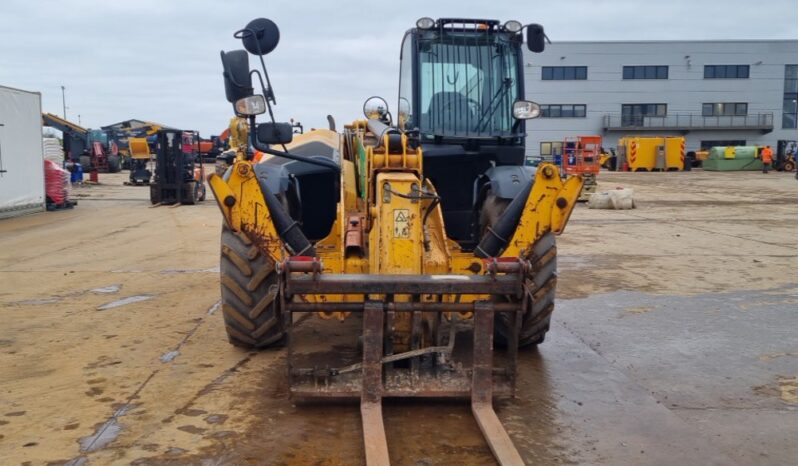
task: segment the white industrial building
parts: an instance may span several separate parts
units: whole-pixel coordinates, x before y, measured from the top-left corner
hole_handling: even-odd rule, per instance
[[[684,135],[688,151],[715,145],[765,145],[794,152],[798,133],[798,40],[723,40],[719,41],[654,41],[558,42],[548,45],[544,53],[536,54],[525,51],[524,77],[526,98],[542,104],[543,117],[527,122],[527,155],[531,158],[544,158],[560,151],[560,144],[565,137],[596,134],[603,136],[605,148],[615,147],[619,137],[627,135]]]

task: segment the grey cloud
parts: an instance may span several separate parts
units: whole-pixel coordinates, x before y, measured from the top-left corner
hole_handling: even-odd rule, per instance
[[[282,119],[295,118],[309,127],[325,125],[325,114],[332,113],[340,123],[360,117],[361,102],[370,95],[382,95],[394,106],[397,92],[399,46],[404,32],[421,16],[514,19],[543,24],[552,40],[693,39],[732,38],[796,38],[795,28],[788,19],[794,2],[779,0],[755,4],[748,1],[568,1],[552,2],[505,0],[482,1],[324,2],[300,1],[171,1],[139,0],[131,2],[13,0],[2,2],[0,84],[42,92],[44,110],[61,114],[61,84],[67,87],[68,117],[75,120],[80,113],[84,126],[95,127],[130,118],[148,119],[183,128],[199,130],[206,135],[219,133],[226,125],[232,110],[224,98],[218,52],[241,47],[231,34],[257,16],[271,17],[281,28],[281,44],[266,60],[278,96],[277,116]]]

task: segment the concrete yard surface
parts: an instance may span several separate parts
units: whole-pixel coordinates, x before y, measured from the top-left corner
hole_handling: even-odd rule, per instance
[[[798,456],[798,320],[798,180],[786,173],[698,171],[673,173],[600,173],[598,189],[634,188],[637,209],[625,211],[593,210],[579,204],[558,243],[559,275],[557,309],[545,344],[521,353],[517,398],[495,402],[498,414],[527,464],[600,464],[604,465],[715,464],[768,465],[792,464]],[[362,464],[365,459],[357,405],[294,404],[288,397],[285,350],[249,352],[228,345],[219,307],[219,235],[222,219],[213,200],[194,206],[150,207],[147,187],[122,186],[127,174],[101,175],[102,185],[75,188],[76,209],[0,220],[0,465],[168,464]],[[395,465],[491,464],[494,460],[465,402],[385,401],[384,413],[390,453]],[[315,335],[354,333],[358,323],[310,319],[303,321]]]

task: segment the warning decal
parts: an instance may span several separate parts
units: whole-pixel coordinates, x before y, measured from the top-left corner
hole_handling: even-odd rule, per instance
[[[408,209],[397,209],[393,211],[394,223],[394,238],[401,238],[406,239],[410,238],[410,218]]]

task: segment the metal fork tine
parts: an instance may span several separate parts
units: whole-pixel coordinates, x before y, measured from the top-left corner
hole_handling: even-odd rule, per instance
[[[383,303],[368,301],[365,304],[363,320],[363,364],[361,402],[361,414],[367,466],[386,466],[390,464],[385,431],[383,422],[381,401],[383,389],[382,372],[383,336]]]
[[[494,317],[494,313],[491,303],[483,302],[475,305],[472,395],[472,412],[490,448],[499,464],[503,466],[509,466],[524,465],[522,458],[498,418],[493,408],[492,401],[493,382],[492,365],[492,348]]]

